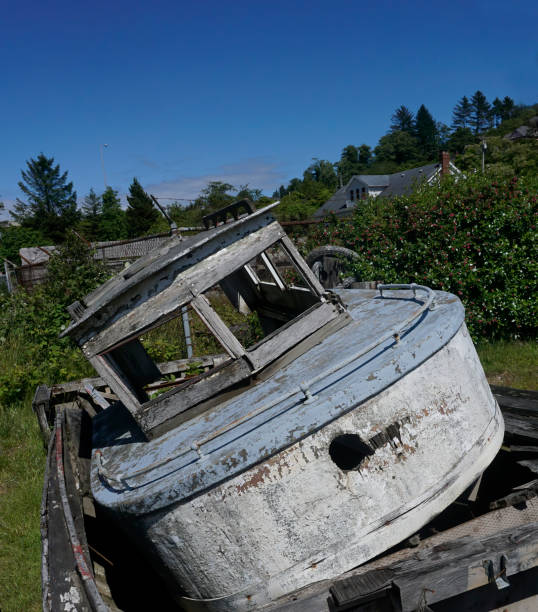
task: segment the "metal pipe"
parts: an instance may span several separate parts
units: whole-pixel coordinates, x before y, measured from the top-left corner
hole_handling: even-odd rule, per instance
[[[187,357],[188,359],[192,358],[193,354],[193,350],[191,333],[187,307],[183,306],[181,309],[182,316],[183,326],[185,337],[187,352]]]

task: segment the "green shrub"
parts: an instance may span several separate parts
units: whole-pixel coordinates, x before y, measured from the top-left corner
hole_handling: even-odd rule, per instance
[[[312,245],[341,244],[356,251],[360,255],[352,271],[360,280],[382,280],[386,282],[413,282],[456,293],[465,304],[468,327],[475,338],[519,338],[536,336],[538,317],[536,305],[537,283],[536,231],[538,179],[534,176],[505,178],[488,175],[473,175],[463,179],[446,178],[438,185],[421,188],[414,194],[389,200],[380,198],[363,201],[351,219],[321,225],[312,239]]]
[[[77,347],[67,338],[59,338],[60,331],[71,321],[65,307],[85,295],[107,277],[105,268],[93,259],[91,251],[78,238],[70,237],[50,260],[48,281],[31,292],[20,290],[11,295],[0,293],[0,405],[5,407],[13,401],[23,398],[40,383],[51,384],[57,382],[76,379],[93,374],[93,370]]]

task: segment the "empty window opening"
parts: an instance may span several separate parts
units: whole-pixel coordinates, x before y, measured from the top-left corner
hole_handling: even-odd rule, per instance
[[[249,264],[249,268],[261,282],[275,285],[282,291],[294,288],[301,288],[310,293],[310,287],[306,280],[300,271],[290,258],[285,249],[278,243],[269,248],[254,259]]]
[[[367,457],[373,455],[374,451],[355,434],[341,434],[333,439],[329,447],[329,453],[332,460],[341,470],[352,470],[358,468],[362,461]]]
[[[253,347],[312,307],[320,303],[320,297],[315,294],[298,268],[281,245],[276,244],[254,258],[247,265],[225,278],[204,294],[213,309],[245,349]]]
[[[243,347],[247,348],[259,342],[265,335],[261,327],[259,317],[256,311],[251,309],[240,293],[238,293],[234,296],[226,283],[221,283],[228,290],[226,293],[221,285],[216,285],[204,293],[204,295],[212,308]],[[228,295],[236,299],[234,305]],[[250,306],[254,306],[250,300]]]
[[[203,375],[207,368],[195,358],[211,355],[223,354],[223,349],[214,336],[206,327],[196,312],[190,306],[185,312],[180,308],[164,321],[158,322],[138,336],[107,352],[104,357],[128,387],[140,403],[144,403],[167,391],[178,387],[195,377]],[[178,375],[163,375],[157,363],[188,359],[188,344],[190,344],[193,356]],[[182,314],[186,314],[186,322]]]
[[[196,357],[219,355],[219,383],[214,375],[211,384],[204,383],[205,394],[214,394],[227,387],[226,371],[233,361],[245,358],[234,370],[235,383],[239,376],[247,377],[251,370],[261,368],[281,354],[277,335],[293,324],[298,317],[321,305],[322,300],[283,243],[278,241],[244,265],[216,281],[215,285],[199,294],[194,294],[189,305],[178,307],[101,355],[138,402],[143,404],[166,392],[167,396],[209,377],[213,372],[206,367],[197,367]],[[157,363],[188,359],[192,349],[193,357],[180,377],[164,376]],[[188,327],[186,328],[183,315],[187,309]],[[259,345],[269,341],[263,348]]]

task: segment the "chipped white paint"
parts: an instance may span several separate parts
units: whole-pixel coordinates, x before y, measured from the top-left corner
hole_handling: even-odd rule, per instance
[[[164,565],[168,578],[181,586],[191,599],[182,598],[182,605],[197,610],[251,610],[286,593],[317,580],[331,578],[362,563],[410,535],[447,506],[484,470],[499,449],[503,434],[502,419],[464,325],[452,340],[423,364],[373,398],[270,459],[189,500],[140,518],[136,528]],[[331,459],[327,450],[334,437],[342,433],[357,433],[365,442],[392,425],[398,425],[400,434],[380,447],[355,470],[341,471]]]
[[[63,612],[74,612],[80,609],[81,600],[81,596],[79,590],[75,586],[71,586],[70,590],[59,596]],[[65,581],[69,581],[68,577]]]

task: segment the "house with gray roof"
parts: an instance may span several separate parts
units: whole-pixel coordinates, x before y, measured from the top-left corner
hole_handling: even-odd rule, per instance
[[[313,219],[321,219],[332,213],[339,217],[350,216],[360,200],[370,197],[391,197],[409,194],[421,184],[430,184],[444,174],[455,174],[460,175],[461,171],[450,161],[448,153],[444,152],[440,163],[430,164],[386,175],[354,175],[345,186],[341,187],[333,196],[314,213]]]

